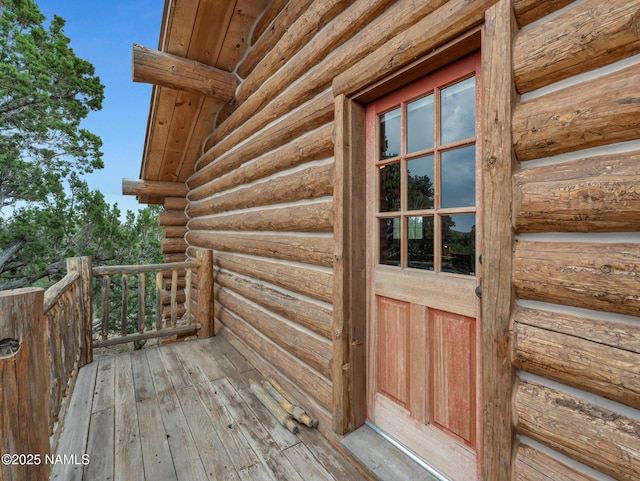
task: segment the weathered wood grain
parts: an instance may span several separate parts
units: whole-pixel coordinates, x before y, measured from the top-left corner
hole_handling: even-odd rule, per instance
[[[333,164],[312,167],[286,175],[281,176],[228,193],[224,193],[198,202],[192,202],[187,210],[187,214],[192,218],[233,210],[265,206],[268,205],[312,199],[333,194]]]
[[[640,245],[633,243],[541,242],[521,241],[516,244],[514,260],[514,284],[518,298],[542,301],[610,312],[637,316],[640,305],[640,297],[637,286],[640,267]]]
[[[511,224],[511,197],[512,173],[515,167],[512,151],[510,130],[512,106],[515,98],[512,78],[511,43],[516,28],[510,1],[502,0],[487,11],[482,44],[482,102],[481,113],[483,190],[482,195],[483,217],[482,230],[482,345],[483,437],[482,443],[483,475],[486,480],[510,479],[510,472],[513,432],[511,420],[511,397],[508,387],[513,385],[514,374],[510,358],[510,318],[514,297],[512,287],[512,252],[514,240]]]
[[[233,291],[273,312],[326,338],[331,338],[331,326],[332,310],[328,308],[315,303],[309,302],[299,297],[288,294],[255,281],[243,278],[220,270],[216,275],[217,284]]]
[[[640,84],[634,80],[640,75],[640,62],[619,71],[569,87],[521,103],[514,109],[512,129],[514,149],[519,160],[526,161],[608,144],[633,140],[640,138]]]
[[[189,192],[189,198],[192,204],[207,197],[260,179],[311,161],[329,158],[333,155],[333,141],[332,137],[333,129],[332,124],[327,124],[292,141],[251,161],[220,177],[213,179],[207,183]]]
[[[585,391],[589,391],[635,408],[640,408],[640,374],[637,369],[640,362],[640,354],[617,348],[602,343],[600,339],[588,340],[516,322],[514,330],[515,365],[519,368]]]
[[[274,285],[300,293],[306,296],[330,303],[332,299],[333,279],[331,274],[321,270],[260,259],[221,253],[216,256],[217,265],[222,268],[254,279],[268,282]]]
[[[637,166],[640,161],[640,152],[636,152],[589,157],[568,162],[521,170],[514,175],[514,227],[519,232],[624,232],[640,230],[640,178],[637,171]]]
[[[261,131],[251,142],[243,144],[240,148],[230,151],[228,150],[234,147],[243,139],[242,132],[235,133],[226,138],[224,143],[220,143],[205,152],[196,164],[197,172],[187,180],[188,189],[194,189],[214,179],[235,169],[247,161],[282,146],[303,135],[324,125],[333,120],[333,97],[330,92],[325,92],[285,118]],[[249,128],[253,120],[249,119],[245,124]]]
[[[518,432],[542,443],[558,451],[616,479],[629,481],[637,479],[640,475],[640,465],[636,462],[640,455],[640,422],[570,395],[530,381],[520,380],[515,391],[514,406],[516,414]]]
[[[513,0],[513,9],[519,25],[523,26],[527,25],[548,15],[573,2],[575,0],[545,0],[543,3],[538,0]]]
[[[266,234],[244,233],[240,234],[224,232],[198,231],[188,231],[187,240],[191,246],[201,247],[230,252],[253,255],[269,258],[288,260],[329,267],[333,266],[333,238],[308,235]]]
[[[549,20],[524,31],[516,36],[513,47],[514,76],[517,89],[522,94],[550,84],[615,62],[640,52],[640,13],[637,3],[626,0],[612,0],[605,2],[597,0],[588,0],[565,11]]]
[[[576,471],[538,450],[525,444],[519,444],[516,451],[512,481],[595,481],[594,479]]]
[[[50,372],[47,361],[48,322],[43,313],[44,290],[37,288],[23,288],[14,290],[0,292],[0,311],[3,317],[0,323],[0,339],[2,343],[0,353],[0,450],[2,454],[16,455],[25,454],[39,455],[42,459],[51,452],[49,444],[49,423],[50,409],[49,402],[42,402],[50,397]],[[25,479],[31,480],[46,479],[49,475],[51,466],[44,463],[37,465],[30,465],[25,462],[12,464],[3,462],[0,477],[9,481]]]
[[[331,232],[333,220],[332,201],[317,201],[315,202],[271,208],[252,210],[244,212],[203,217],[196,217],[189,222],[189,229],[209,231],[263,231],[272,232],[276,231],[291,232]]]

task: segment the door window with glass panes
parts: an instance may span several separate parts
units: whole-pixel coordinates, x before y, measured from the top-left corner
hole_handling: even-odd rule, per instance
[[[377,154],[378,186],[379,263],[404,268],[420,269],[475,276],[476,174],[476,139],[475,130],[476,79],[473,74],[440,83],[430,81],[426,91],[416,93],[426,85],[415,84],[396,105],[378,115],[378,134],[379,150]]]

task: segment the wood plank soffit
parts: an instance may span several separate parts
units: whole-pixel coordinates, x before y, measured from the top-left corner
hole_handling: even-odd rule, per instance
[[[149,83],[178,90],[196,93],[217,98],[224,101],[229,101],[233,99],[238,85],[238,79],[236,75],[202,63],[175,55],[151,49],[134,43],[132,59],[132,77],[134,82]]]

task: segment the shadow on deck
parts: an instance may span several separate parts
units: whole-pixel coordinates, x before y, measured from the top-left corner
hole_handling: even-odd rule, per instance
[[[296,436],[283,428],[254,396],[249,387],[249,380],[262,377],[222,336],[165,345],[113,356],[102,356],[80,370],[57,451],[69,464],[55,465],[50,480],[147,480],[152,481],[199,480],[365,480],[363,476],[315,430],[303,427]]]

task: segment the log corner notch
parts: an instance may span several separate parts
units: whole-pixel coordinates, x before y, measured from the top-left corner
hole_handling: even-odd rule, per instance
[[[138,196],[141,202],[140,198],[154,199],[154,202],[142,202],[145,203],[156,203],[163,204],[165,198],[170,197],[185,198],[188,192],[186,184],[179,182],[158,181],[139,179],[134,179],[122,178],[122,191],[123,195],[129,195]]]
[[[239,82],[236,75],[199,62],[164,52],[157,51],[134,43],[132,59],[132,77],[134,82],[149,83],[174,89],[206,95],[227,102],[233,99]]]

